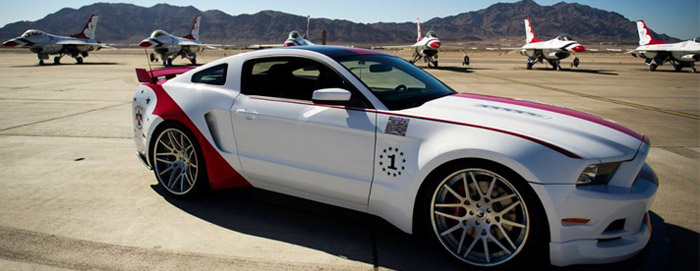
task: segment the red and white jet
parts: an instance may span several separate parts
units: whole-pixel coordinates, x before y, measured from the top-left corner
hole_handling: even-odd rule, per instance
[[[414,45],[391,46],[383,46],[373,47],[373,49],[397,49],[410,48],[414,49],[412,59],[408,62],[415,63],[421,60],[427,63],[429,68],[438,68],[438,58],[439,50],[442,46],[441,40],[439,40],[435,31],[427,31],[425,36],[422,36],[421,26],[419,18],[416,18],[417,30],[417,41]],[[468,64],[468,57],[465,56],[465,64]]]
[[[290,32],[287,39],[281,44],[257,44],[248,46],[248,49],[262,49],[271,48],[288,47],[299,46],[316,45],[308,40],[309,36],[310,16],[307,16],[307,21],[306,32],[304,36],[300,35],[299,31],[294,30]]]
[[[206,48],[217,49],[211,45],[203,44],[199,41],[199,34],[201,18],[201,15],[197,15],[187,36],[180,37],[172,35],[163,30],[156,30],[147,38],[141,41],[138,45],[143,48],[152,49],[155,53],[160,54],[164,66],[171,66],[173,60],[179,56],[182,58],[188,58],[193,65],[197,63],[197,57],[196,53],[202,51]],[[151,61],[157,61],[154,54],[151,52]]]
[[[526,33],[526,44],[519,49],[522,56],[528,56],[527,69],[531,69],[534,64],[538,62],[542,64],[545,59],[554,69],[561,70],[560,61],[576,53],[580,53],[586,51],[585,47],[573,40],[571,36],[564,34],[560,35],[556,38],[546,41],[536,38],[529,18],[525,18],[524,21]],[[579,59],[575,57],[571,66],[576,68],[579,64]]]
[[[32,29],[25,31],[21,36],[3,42],[2,47],[27,48],[32,52],[37,54],[39,59],[39,64],[43,65],[45,60],[49,59],[49,55],[59,55],[54,58],[54,64],[60,64],[60,59],[65,55],[69,55],[75,59],[78,64],[83,63],[83,58],[88,56],[88,52],[100,50],[102,48],[111,48],[111,47],[101,43],[95,39],[95,32],[99,15],[93,14],[89,19],[79,34],[74,34],[69,37],[50,34],[40,30]]]
[[[694,73],[697,72],[695,66],[695,62],[700,61],[700,37],[695,39],[677,43],[666,44],[662,41],[654,39],[651,32],[647,27],[643,20],[638,20],[637,25],[639,37],[639,47],[632,51],[632,55],[644,58],[646,59],[645,63],[649,66],[650,71],[655,71],[657,67],[667,62],[671,63],[676,71],[680,71],[685,67],[690,67]]]

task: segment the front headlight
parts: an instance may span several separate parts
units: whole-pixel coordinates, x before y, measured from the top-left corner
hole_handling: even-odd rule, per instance
[[[613,163],[606,163],[590,165],[583,170],[576,182],[576,185],[586,185],[603,184],[607,184],[610,180],[618,168],[620,164],[618,161]]]

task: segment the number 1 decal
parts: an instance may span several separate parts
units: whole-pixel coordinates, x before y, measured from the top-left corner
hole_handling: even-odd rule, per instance
[[[379,165],[382,171],[380,174],[386,174],[387,176],[394,177],[400,176],[405,169],[406,160],[404,156],[404,152],[397,147],[387,147],[382,150],[379,154]]]

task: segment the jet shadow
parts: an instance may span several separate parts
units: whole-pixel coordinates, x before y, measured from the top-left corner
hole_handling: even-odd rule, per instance
[[[37,64],[29,65],[24,65],[8,66],[11,68],[18,68],[39,67],[51,67],[70,66],[77,65],[81,66],[100,65],[120,65],[123,63],[111,62],[85,62],[81,64],[73,63],[65,63],[57,64],[49,63],[42,65]]]
[[[236,232],[288,243],[325,252],[335,256],[366,263],[375,267],[411,271],[434,270],[465,270],[462,265],[442,251],[439,246],[423,237],[406,234],[382,219],[372,215],[298,198],[252,188],[247,188],[222,191],[211,191],[204,197],[187,200],[172,197],[159,185],[152,185],[153,190],[174,206],[194,216],[218,226]],[[648,257],[649,253],[643,252],[629,260],[611,265],[581,266],[559,268],[555,270],[589,270],[593,268],[597,270],[628,270],[632,267],[637,270],[657,270],[643,268],[651,257],[661,262],[665,258],[655,255]],[[665,236],[654,236],[664,233],[658,228],[663,228],[663,220],[653,213],[652,220],[655,228],[651,244],[644,250],[662,251],[666,248],[656,243],[663,242]],[[687,257],[686,262],[697,258]],[[687,255],[693,255],[691,250]]]
[[[591,70],[587,69],[571,68],[566,68],[562,67],[561,72],[583,73],[595,74],[606,75],[610,75],[615,76],[619,75],[618,73],[608,70]],[[556,70],[550,68],[540,67],[536,67],[532,69],[534,70],[541,71],[549,71],[556,72]]]

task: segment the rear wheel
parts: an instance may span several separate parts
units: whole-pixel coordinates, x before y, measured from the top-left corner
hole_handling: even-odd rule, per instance
[[[429,187],[424,191],[423,208],[423,218],[428,225],[423,226],[431,237],[456,259],[468,265],[485,267],[508,266],[535,258],[545,259],[538,264],[546,262],[547,252],[545,245],[548,238],[546,229],[547,221],[534,193],[520,177],[499,165],[484,162],[465,167],[451,167],[432,179]]]
[[[683,68],[684,67],[680,64],[674,64],[673,66],[676,72],[680,72]]]
[[[528,62],[527,65],[527,70],[531,70],[533,66],[533,63]]]
[[[152,147],[152,160],[155,174],[160,186],[173,195],[183,197],[188,197],[198,194],[206,185],[206,173],[203,156],[199,145],[194,136],[182,125],[174,124],[160,130],[157,134],[156,140]]]
[[[466,66],[470,65],[470,60],[469,56],[464,56],[463,61],[463,65],[468,65]]]
[[[649,70],[651,71],[655,71],[657,68],[658,67],[657,64],[652,63],[652,64],[649,65]]]
[[[83,58],[82,57],[78,57],[76,58],[77,64],[82,64],[83,62]]]
[[[58,56],[55,56],[53,62],[54,60],[54,64],[60,64],[60,59],[62,59]]]
[[[192,65],[196,65],[197,64],[197,60],[196,57],[192,57],[191,59],[190,57],[190,61]]]

